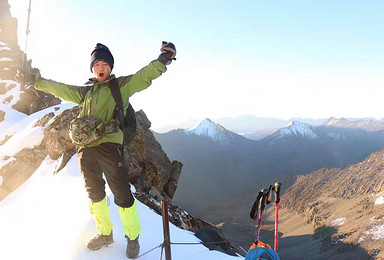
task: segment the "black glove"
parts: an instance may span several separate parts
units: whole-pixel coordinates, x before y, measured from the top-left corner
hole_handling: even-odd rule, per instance
[[[15,80],[25,85],[31,85],[33,86],[35,82],[36,76],[39,72],[40,71],[36,68],[34,68],[31,66],[32,60],[28,60],[24,59],[24,61],[21,67],[17,71],[17,73],[15,77]]]
[[[169,65],[172,61],[172,60],[176,60],[175,55],[176,57],[176,49],[174,44],[170,42],[166,42],[164,41],[163,40],[161,50],[160,48],[161,53],[158,58],[158,59],[161,63],[165,65]]]

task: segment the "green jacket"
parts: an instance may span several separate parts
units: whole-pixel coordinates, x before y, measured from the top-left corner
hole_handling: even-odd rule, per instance
[[[98,82],[90,80],[87,84],[93,87],[87,92],[88,88],[83,86],[77,86],[69,85],[45,79],[38,74],[34,87],[39,90],[50,93],[57,97],[61,98],[67,101],[79,104],[82,103],[82,110],[79,115],[79,117],[86,115],[92,115],[96,116],[105,123],[114,120],[114,111],[116,104],[109,88],[109,81],[116,76],[111,75],[110,78],[103,82]],[[151,85],[153,79],[155,79],[166,71],[166,66],[157,60],[153,60],[150,64],[143,68],[133,75],[117,77],[120,88],[124,106],[124,112],[127,108],[129,103],[129,97],[135,93],[143,90],[147,88]],[[123,134],[121,130],[120,131],[108,134],[98,141],[89,145],[90,148],[106,142],[110,142],[122,144],[123,140]],[[83,98],[84,92],[86,94],[84,100]]]

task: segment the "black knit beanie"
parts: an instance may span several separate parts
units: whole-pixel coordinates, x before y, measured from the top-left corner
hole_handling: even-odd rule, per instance
[[[93,50],[91,54],[90,67],[91,72],[93,72],[92,67],[93,69],[93,65],[99,61],[103,61],[107,62],[110,66],[112,71],[114,64],[114,59],[108,47],[100,43],[97,43],[97,44],[94,50]]]

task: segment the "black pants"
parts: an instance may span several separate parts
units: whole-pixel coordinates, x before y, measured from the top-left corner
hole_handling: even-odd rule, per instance
[[[89,197],[93,202],[98,202],[105,198],[106,195],[105,190],[105,181],[102,175],[104,173],[109,186],[114,195],[115,204],[124,208],[132,207],[134,200],[130,188],[127,170],[124,163],[124,157],[121,151],[121,145],[114,143],[103,143],[97,146],[86,148],[79,148],[77,152],[81,171],[85,182],[85,186]]]

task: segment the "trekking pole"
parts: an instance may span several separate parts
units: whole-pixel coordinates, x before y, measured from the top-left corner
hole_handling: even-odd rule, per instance
[[[31,0],[29,0],[29,4],[28,13],[27,22],[26,35],[25,48],[26,49],[24,50],[26,55],[27,51],[28,37],[30,32],[29,27],[30,20],[31,6]]]
[[[278,182],[276,182],[273,187],[275,194],[275,203],[276,207],[275,214],[275,232],[274,247],[274,251],[278,252],[278,222],[279,208],[280,196],[280,192],[282,184]]]
[[[261,228],[262,215],[264,208],[265,210],[265,205],[268,197],[269,191],[269,189],[262,189],[260,193],[262,194],[261,199],[260,197],[259,210],[258,225],[256,239],[256,245],[259,240]]]
[[[28,13],[27,21],[26,36],[25,45],[24,54],[22,58],[22,61],[21,66],[23,72],[25,68],[24,68],[27,57],[28,38],[30,32],[29,27],[30,20],[31,6],[31,0],[29,0],[29,8],[27,9]],[[23,77],[20,83],[22,89],[23,87],[24,89],[24,79]]]

